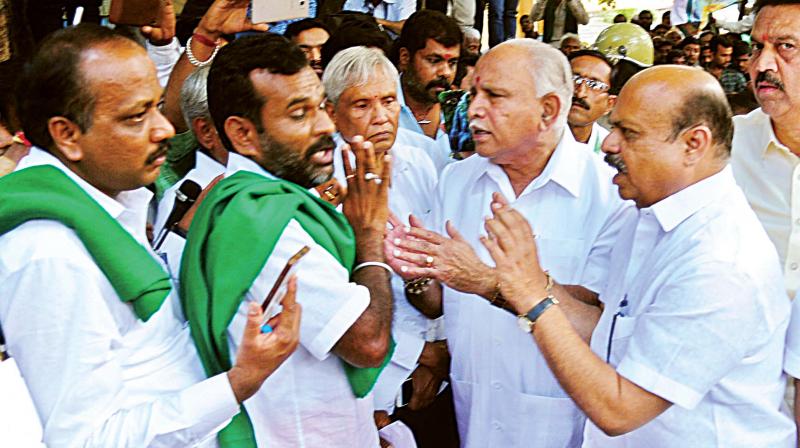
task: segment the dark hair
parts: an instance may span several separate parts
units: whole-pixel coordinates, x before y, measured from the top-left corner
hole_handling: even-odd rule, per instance
[[[653,39],[654,48],[656,49],[660,49],[664,47],[668,47],[672,48],[675,46],[671,40],[665,39]]]
[[[283,34],[287,39],[292,39],[307,30],[319,28],[325,30],[330,36],[331,32],[329,28],[319,20],[312,18],[308,18],[290,23],[286,28]]]
[[[425,48],[428,39],[432,39],[445,47],[452,47],[461,44],[463,39],[462,33],[456,21],[453,19],[438,11],[427,9],[424,9],[414,12],[405,22],[400,35],[394,47],[399,51],[400,48],[406,48],[411,58],[421,49]]]
[[[224,124],[228,117],[237,116],[250,120],[256,127],[259,132],[264,132],[259,113],[266,99],[256,92],[249,76],[252,71],[258,69],[266,69],[269,73],[283,75],[294,75],[309,65],[302,51],[283,36],[269,33],[240,38],[221,48],[210,69],[207,84],[207,91],[209,111],[222,142],[229,151],[235,151],[224,130]]]
[[[700,41],[696,38],[692,36],[687,36],[678,44],[678,48],[683,49],[687,46],[690,45],[696,45],[700,46],[701,45]]]
[[[462,49],[459,58],[457,66],[456,73],[453,83],[454,86],[459,86],[464,77],[466,77],[468,67],[475,67],[480,56],[468,53]]]
[[[649,10],[641,10],[638,14],[639,17],[641,17],[641,15],[645,13],[650,14],[651,18],[652,18],[653,15],[651,11]]]
[[[662,30],[665,34],[670,31],[671,28],[665,24],[659,23],[651,30],[656,33],[657,33]]]
[[[522,21],[522,20],[527,18],[528,20],[530,17],[530,16],[526,14],[524,15],[522,15],[519,20]]]
[[[763,8],[770,6],[798,5],[800,5],[800,1],[796,0],[757,0],[754,7],[754,10],[756,14],[760,12]]]
[[[622,23],[627,22],[627,18],[624,14],[620,13],[614,16],[613,21],[615,23]]]
[[[618,95],[630,78],[643,69],[644,68],[633,62],[624,59],[618,61],[612,68],[610,88],[609,93],[612,95]]]
[[[715,35],[708,44],[716,55],[719,46],[726,48],[730,48],[734,46],[730,38],[725,35]]]
[[[321,50],[321,58],[322,66],[326,67],[336,54],[345,49],[357,46],[363,46],[377,48],[383,51],[385,55],[389,55],[391,51],[392,42],[390,37],[383,31],[378,26],[374,21],[369,21],[357,19],[343,21],[339,28],[333,33],[323,46]]]
[[[698,38],[698,40],[703,38],[704,36],[709,35],[717,35],[712,31],[708,30],[701,32]]]
[[[733,133],[732,113],[727,98],[721,94],[716,94],[705,89],[699,88],[693,91],[687,92],[685,98],[680,107],[674,114],[672,122],[672,133],[670,138],[673,142],[683,130],[695,125],[704,124],[710,128],[713,138],[712,142],[720,149],[719,155],[726,157],[730,155]]]
[[[667,10],[662,15],[662,20],[667,17],[671,17],[671,11]]]
[[[743,55],[751,55],[751,49],[750,45],[746,42],[742,41],[735,41],[733,47],[733,58],[737,58]]]
[[[590,49],[583,49],[571,52],[569,56],[567,57],[570,62],[575,59],[581,57],[587,56],[592,57],[599,59],[611,68],[612,74],[609,75],[609,86],[612,87],[608,90],[613,90],[613,76],[614,66],[604,53],[596,50]]]
[[[18,86],[25,86],[16,90],[19,117],[27,138],[34,144],[44,149],[52,149],[54,143],[48,128],[48,121],[51,117],[62,116],[74,122],[84,132],[91,128],[95,98],[80,69],[83,51],[111,41],[129,42],[132,46],[136,43],[118,34],[114,30],[94,24],[87,23],[54,32],[45,39],[30,61],[25,67]]]
[[[663,63],[668,64],[675,64],[674,60],[678,58],[685,57],[683,51],[679,49],[672,49],[668,54]]]

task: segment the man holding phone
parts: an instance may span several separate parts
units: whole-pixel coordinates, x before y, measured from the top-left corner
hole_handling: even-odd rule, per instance
[[[324,108],[324,88],[300,49],[281,36],[266,34],[238,39],[220,50],[208,76],[208,99],[211,116],[230,155],[225,179],[214,187],[198,209],[188,235],[181,270],[184,309],[208,374],[212,374],[230,364],[231,354],[242,349],[239,334],[246,317],[248,300],[263,301],[291,257],[304,246],[311,248],[298,267],[298,288],[306,314],[301,325],[300,347],[283,368],[245,404],[246,412],[221,433],[220,442],[235,442],[237,446],[378,446],[378,438],[373,418],[371,390],[379,372],[391,356],[394,344],[391,338],[392,304],[389,268],[383,264],[382,239],[388,217],[387,201],[391,160],[387,157],[379,167],[371,144],[358,137],[351,142],[357,163],[354,169],[345,163],[348,196],[341,213],[307,190],[329,180],[333,174],[334,126]]]

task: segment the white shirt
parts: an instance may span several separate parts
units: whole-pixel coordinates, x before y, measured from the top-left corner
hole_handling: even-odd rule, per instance
[[[35,219],[0,237],[0,317],[10,353],[14,356],[26,381],[44,428],[44,442],[50,447],[95,446],[99,447],[192,446],[204,441],[215,443],[214,435],[239,409],[226,374],[206,379],[175,294],[170,296],[147,322],[140,321],[129,304],[123,303],[75,233],[59,222]],[[115,198],[108,197],[80,178],[49,153],[34,147],[17,169],[40,165],[54,166],[66,173],[141,244],[148,247],[145,231],[146,211],[152,194],[144,188],[121,193]]]
[[[292,220],[284,230],[272,253],[243,301],[228,330],[232,354],[236,353],[247,318],[248,300],[263,301],[288,259],[306,244],[311,249],[298,264],[297,300],[303,307],[300,329],[300,344],[296,350],[264,383],[259,391],[245,402],[260,447],[378,447],[378,439],[373,417],[373,398],[371,394],[362,399],[355,397],[345,375],[341,359],[332,352],[333,347],[368,306],[370,299],[369,291],[366,287],[349,282],[349,273],[333,256],[315,242],[296,220]],[[238,154],[230,153],[226,176],[241,170],[275,178],[254,162]],[[264,226],[270,225],[266,216]]]
[[[384,368],[374,389],[376,408],[392,413],[394,409],[394,403],[403,382],[415,369],[425,341],[435,340],[430,337],[434,321],[423,315],[406,299],[404,283],[400,276],[393,274],[391,281],[394,302],[393,335],[396,345],[391,362]],[[425,223],[431,223],[431,213],[435,201],[437,174],[431,160],[422,149],[395,143],[389,152],[392,156],[392,183],[389,192],[389,207],[392,213],[407,224],[409,215],[413,214]],[[341,146],[344,142],[339,133],[334,136],[337,144],[334,156],[335,176],[341,185],[347,184],[341,162]]]
[[[592,124],[592,132],[587,142],[583,143],[576,141],[576,144],[579,145],[587,150],[599,155],[601,158],[605,156],[604,155],[601,148],[604,140],[609,134],[609,131],[604,128],[596,122]]]
[[[450,155],[451,151],[449,136],[444,130],[444,121],[443,114],[440,120],[440,128],[437,130],[435,138],[431,138],[426,135],[414,116],[412,111],[406,104],[400,80],[398,78],[397,91],[397,99],[401,106],[396,143],[420,148],[424,149],[434,163],[438,173],[441,173],[445,166],[455,161]]]
[[[416,0],[381,0],[376,7],[370,0],[347,0],[342,7],[342,11],[354,11],[363,12],[371,15],[375,18],[395,22],[406,20],[410,15],[416,11]]]
[[[744,116],[733,117],[734,131],[732,148],[731,165],[736,180],[776,248],[783,268],[783,277],[789,297],[793,297],[800,288],[800,159],[785,146],[779,142],[773,131],[770,118],[759,108]]]
[[[593,154],[578,146],[566,127],[562,138],[542,173],[516,198],[507,176],[502,168],[477,155],[449,165],[442,175],[438,188],[442,214],[437,221],[441,232],[445,220],[451,220],[485,263],[494,264],[478,237],[485,234],[484,217],[491,216],[490,204],[492,192],[500,192],[529,220],[537,238],[537,245],[542,266],[561,284],[581,285],[598,292],[604,288],[610,251],[618,230],[620,217],[631,205],[621,200],[612,182],[613,170]],[[452,356],[451,374],[458,427],[462,445],[466,447],[572,447],[580,445],[585,417],[556,380],[536,345],[531,343],[530,335],[520,331],[515,315],[491,305],[483,298],[444,288],[445,331]]]
[[[153,231],[154,235],[159,235],[174,205],[176,193],[185,180],[190,180],[196,182],[203,189],[216,177],[225,172],[225,166],[221,164],[198,149],[195,153],[196,157],[195,167],[187,173],[185,177],[173,185],[165,191],[161,200],[159,201]]]
[[[633,432],[613,438],[606,436],[591,422],[587,422],[584,446],[589,447],[788,447],[795,445],[795,425],[791,419],[780,411],[785,384],[782,368],[783,347],[790,305],[783,289],[777,255],[728,168],[628,217],[612,254],[609,283],[602,297],[606,306],[591,339],[592,350],[605,361],[610,351],[609,363],[626,379],[674,404],[663,413]]]

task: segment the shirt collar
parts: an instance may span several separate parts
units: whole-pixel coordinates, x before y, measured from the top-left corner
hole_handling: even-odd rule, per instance
[[[649,207],[665,232],[669,232],[675,228],[684,221],[708,205],[716,202],[732,188],[736,187],[731,167],[727,166],[718,173],[689,186]]]
[[[110,215],[117,220],[128,208],[138,214],[144,210],[145,216],[148,203],[152,197],[152,192],[144,188],[121,192],[117,197],[113,198],[102,192],[72,171],[57,158],[48,152],[38,147],[32,147],[29,155],[22,159],[16,170],[20,170],[28,167],[49,165],[59,169],[75,182]]]
[[[270,179],[274,179],[278,178],[266,170],[254,161],[237,153],[230,152],[228,162],[225,173],[226,178],[227,177],[239,171],[249,172],[261,175]]]
[[[793,154],[790,149],[781,143],[774,132],[771,119],[760,107],[752,112],[758,121],[758,129],[760,130],[759,141],[763,142],[762,157],[766,157],[768,151],[771,149],[785,152],[789,154]]]

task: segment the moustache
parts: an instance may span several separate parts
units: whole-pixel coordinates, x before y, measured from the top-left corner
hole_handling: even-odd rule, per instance
[[[627,174],[627,168],[622,158],[619,154],[607,154],[604,158],[605,162],[612,167],[619,171],[620,173]]]
[[[429,90],[438,87],[440,87],[446,90],[449,90],[450,86],[450,84],[447,80],[447,79],[443,77],[439,77],[439,78],[433,80],[426,85],[426,90]]]
[[[149,155],[146,160],[147,165],[154,163],[159,157],[166,156],[170,148],[170,144],[165,141],[160,143],[158,149]]]
[[[785,90],[784,85],[780,79],[776,75],[771,72],[759,72],[756,78],[756,87],[760,82],[765,82],[773,85],[780,90],[783,91]]]
[[[572,105],[575,105],[583,108],[587,110],[590,110],[590,105],[584,99],[577,97],[573,97],[572,100]]]
[[[309,64],[310,65],[312,69],[322,69],[322,63],[321,59],[313,59],[315,60],[311,60]]]
[[[331,149],[335,147],[335,142],[330,135],[325,135],[317,140],[315,143],[310,146],[306,152],[305,157],[309,161],[316,153]]]

